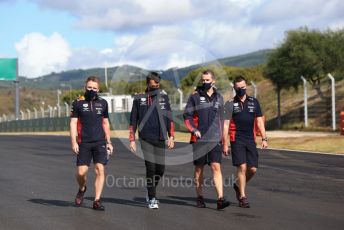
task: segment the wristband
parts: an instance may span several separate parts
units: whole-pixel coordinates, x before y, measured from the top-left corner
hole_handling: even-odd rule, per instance
[[[268,139],[266,138],[262,138],[262,141],[266,141],[267,143]]]

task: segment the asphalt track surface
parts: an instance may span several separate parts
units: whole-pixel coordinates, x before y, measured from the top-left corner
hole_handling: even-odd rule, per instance
[[[74,177],[75,159],[71,152],[68,137],[45,136],[0,136],[1,165],[0,170],[0,229],[158,229],[306,229],[344,229],[344,157],[307,153],[287,152],[267,150],[260,152],[260,166],[257,175],[249,185],[247,193],[252,207],[248,209],[239,208],[232,188],[228,186],[225,190],[225,195],[234,204],[223,211],[216,211],[215,191],[213,187],[205,188],[207,208],[199,209],[194,207],[194,188],[185,182],[193,175],[193,167],[191,163],[167,167],[165,175],[166,179],[179,178],[179,187],[163,185],[158,188],[160,210],[150,210],[146,208],[144,187],[123,182],[114,183],[115,178],[141,178],[144,174],[144,164],[142,160],[128,151],[123,140],[114,139],[116,152],[107,166],[108,182],[103,194],[103,202],[106,208],[105,212],[93,211],[91,207],[94,194],[93,183],[94,179],[93,170],[89,172],[88,190],[83,207],[74,207],[73,202],[77,187]],[[223,164],[223,174],[229,179],[234,172],[230,159],[224,159]],[[207,166],[205,176],[211,178],[211,173]],[[179,147],[186,144],[177,143],[177,154]],[[167,154],[176,154],[168,150]]]

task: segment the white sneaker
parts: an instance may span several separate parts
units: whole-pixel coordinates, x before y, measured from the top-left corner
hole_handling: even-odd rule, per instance
[[[148,207],[150,209],[158,209],[159,207],[156,199],[155,198],[151,198],[153,199],[149,200]]]
[[[148,204],[150,200],[149,199],[148,191],[146,188],[145,192],[146,194],[145,199],[146,197],[146,203]],[[157,204],[159,204],[159,200],[158,200],[155,198]]]
[[[146,202],[149,203],[149,199],[148,190],[146,190]]]

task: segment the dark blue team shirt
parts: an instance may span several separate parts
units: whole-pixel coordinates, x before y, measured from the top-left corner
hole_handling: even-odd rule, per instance
[[[199,130],[202,136],[201,139],[196,139],[194,135],[193,135],[190,142],[203,142],[218,142],[222,141],[224,101],[222,95],[215,90],[213,94],[209,97],[207,93],[200,90],[198,90],[189,96],[183,115],[184,121],[188,129],[191,133],[195,130]],[[197,121],[197,124],[194,123]]]
[[[227,101],[225,105],[225,113],[224,120],[230,120],[231,123],[230,128],[230,132],[234,132],[234,140],[240,139],[243,140],[254,140],[254,133],[255,117],[263,117],[261,110],[259,102],[256,98],[250,96],[246,96],[246,100],[242,103],[239,97],[234,97],[233,101]],[[233,141],[233,139],[230,140]]]
[[[105,133],[103,127],[103,118],[109,118],[108,111],[108,106],[107,101],[99,97],[94,100],[90,101],[84,100],[83,96],[82,98],[74,101],[72,105],[71,112],[71,118],[78,118],[78,143],[88,143],[92,142],[105,141]]]
[[[139,137],[144,140],[151,141],[163,140],[167,140],[167,134],[169,137],[174,136],[174,126],[171,109],[168,96],[164,91],[159,90],[158,92],[152,93],[147,92],[143,94],[139,94],[135,96],[130,116],[130,125],[129,123],[130,136],[129,137],[130,141],[135,141],[135,136],[136,131],[138,128]]]

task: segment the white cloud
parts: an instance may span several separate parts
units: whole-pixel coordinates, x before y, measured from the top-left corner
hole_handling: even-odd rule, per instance
[[[114,55],[115,55],[112,48],[108,48],[101,50],[92,49],[88,48],[79,48],[81,49],[77,49],[73,50],[72,55],[68,64],[65,69],[83,69],[100,67],[104,67],[104,64],[110,60],[113,60]]]
[[[153,26],[187,24],[195,20],[217,19],[226,21],[229,19],[233,20],[246,17],[247,13],[261,2],[261,0],[219,0],[215,1],[201,0],[179,0],[172,3],[162,0],[133,0],[129,1],[125,0],[98,0],[100,1],[88,0],[81,1],[73,0],[66,1],[56,0],[31,0],[41,5],[39,6],[65,11],[76,17],[77,21],[76,25],[81,28],[88,29],[94,29],[118,31],[132,31],[145,29],[149,29]]]
[[[108,56],[111,56],[113,54],[113,50],[111,48],[107,48],[102,50],[101,49],[100,54]]]
[[[181,0],[170,2],[163,0],[85,0],[81,1],[73,0],[66,1],[56,0],[32,0],[41,6],[67,12],[76,18],[76,27],[100,31],[105,30],[114,31],[114,42],[106,48],[101,50],[75,47],[68,55],[60,55],[64,62],[54,62],[57,69],[64,65],[67,69],[96,67],[103,66],[106,61],[110,66],[126,64],[137,65],[141,67],[155,69],[164,69],[177,66],[181,67],[193,64],[200,63],[205,55],[207,61],[222,57],[226,57],[266,48],[272,48],[282,41],[285,31],[303,26],[322,29],[329,27],[334,29],[343,28],[344,24],[342,13],[344,9],[344,1],[336,0],[292,0],[288,1],[276,0]],[[49,72],[51,68],[45,68],[44,72]]]
[[[85,48],[73,50],[73,54],[67,66],[68,69],[83,68],[103,67],[106,62],[108,66],[133,65],[149,69],[165,69],[177,66],[181,67],[201,62],[204,55],[207,51],[194,42],[186,38],[190,35],[182,33],[183,31],[176,27],[155,27],[147,33],[141,36],[137,36],[125,35],[117,37],[114,41],[113,46],[100,50]]]
[[[229,54],[233,55],[237,54],[241,54],[244,52],[249,52],[258,49],[260,44],[259,40],[262,33],[262,28],[256,27],[241,23],[239,23],[236,25],[231,25],[215,21],[202,21],[194,24],[194,34],[199,34],[199,43],[203,45],[208,52],[212,53],[217,57],[223,57]]]
[[[202,55],[198,56],[188,55],[188,54],[184,52],[185,53],[172,53],[166,63],[164,67],[160,69],[167,69],[175,67],[183,67],[201,63],[203,61],[202,58],[203,58]]]
[[[82,68],[82,69],[99,67],[103,67],[106,62],[108,66],[115,66],[119,65],[130,64],[134,65],[139,64],[139,66],[143,67],[147,66],[141,61],[128,60],[123,58],[128,49],[133,45],[137,38],[136,36],[127,35],[123,35],[116,38],[113,43],[113,46],[100,50],[89,48],[78,48],[73,50],[73,53],[68,64],[67,68],[70,69]]]
[[[285,25],[290,25],[298,27],[305,25],[314,26],[319,26],[323,27],[329,24],[329,22],[336,18],[342,18],[342,13],[344,10],[344,2],[339,0],[302,0],[304,1],[296,0],[291,0],[287,1],[281,0],[276,0],[272,1],[266,1],[262,4],[257,7],[252,14],[251,21],[253,23],[268,25],[276,25],[280,27],[285,27]]]
[[[148,32],[136,38],[132,44],[125,49],[121,54],[120,62],[122,63],[129,62],[127,63],[138,62],[144,64],[145,66],[139,65],[142,67],[153,69],[165,69],[178,66],[178,67],[182,67],[202,62],[203,54],[212,55],[194,39],[195,36],[191,30],[185,32],[182,28],[175,26],[155,26]]]
[[[297,28],[301,26],[305,26],[326,28],[336,20],[342,19],[342,13],[344,10],[344,2],[340,0],[292,0],[288,1],[280,0],[218,0],[214,1],[202,0],[180,0],[170,3],[165,0],[100,0],[96,1],[92,0],[85,0],[81,1],[75,0],[64,1],[58,0],[30,0],[37,3],[41,6],[68,12],[76,18],[76,25],[81,28],[88,29],[109,30],[117,32],[122,31],[131,32],[135,34],[150,30],[153,26],[183,26],[185,30],[191,23],[207,21],[214,21],[234,27],[245,26],[254,27],[255,25],[280,27],[282,31],[293,28]]]
[[[40,33],[31,33],[26,35],[18,42],[15,45],[18,54],[19,64],[19,74],[30,78],[35,77],[52,72],[64,70],[66,66],[71,55],[71,51],[67,42],[58,33],[54,33],[50,36],[46,36]]]
[[[344,27],[344,19],[340,20],[338,20],[331,23],[329,26],[332,30],[336,30],[343,29]]]
[[[116,38],[114,42],[114,46],[115,46],[116,50],[115,52],[119,55],[121,55],[127,51],[134,43],[137,39],[138,37],[134,35],[123,35],[121,36]]]

